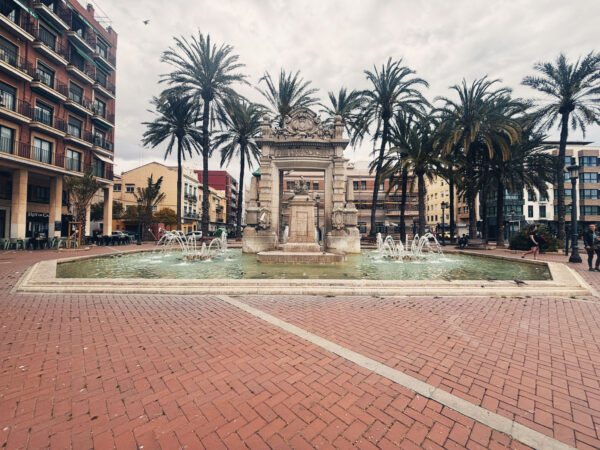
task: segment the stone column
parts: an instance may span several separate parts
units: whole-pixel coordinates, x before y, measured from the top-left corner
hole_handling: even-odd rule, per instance
[[[59,237],[61,232],[55,229],[55,222],[62,220],[62,202],[63,180],[62,176],[51,177],[50,184],[50,193],[49,218],[48,237]]]
[[[104,200],[103,223],[103,235],[110,236],[112,232],[112,212],[113,196],[113,192],[112,185],[104,189]]]
[[[12,172],[12,194],[10,228],[10,238],[24,238],[26,234],[27,191],[28,185],[28,171],[25,169],[17,169]]]
[[[92,235],[91,230],[91,205],[92,204],[88,205],[86,209],[85,220],[85,234],[86,236],[90,236]],[[83,235],[82,238],[84,237]]]

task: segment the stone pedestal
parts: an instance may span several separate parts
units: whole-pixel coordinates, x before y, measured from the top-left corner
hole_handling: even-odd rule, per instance
[[[273,250],[277,248],[278,239],[276,234],[270,230],[258,230],[249,226],[243,230],[242,249],[243,253],[255,253]]]

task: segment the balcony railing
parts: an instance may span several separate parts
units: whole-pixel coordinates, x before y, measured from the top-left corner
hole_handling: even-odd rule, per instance
[[[86,61],[82,61],[84,62],[71,58],[70,57],[69,64],[70,64],[74,66],[80,71],[84,73],[87,76],[93,79],[95,79],[95,70],[93,66],[88,62]]]
[[[0,60],[1,60],[32,77],[32,71],[31,64],[24,58],[19,56],[11,49],[1,44],[0,45]]]
[[[34,6],[43,4],[54,14],[70,27],[72,23],[72,15],[71,11],[60,2],[56,0],[49,2],[38,0],[33,1]]]
[[[32,35],[34,34],[34,23],[31,19],[30,15],[24,11],[17,5],[13,2],[8,0],[0,0],[0,11],[10,11],[10,14],[4,14],[7,18],[24,30],[28,33]]]
[[[56,91],[62,95],[66,97],[68,93],[68,89],[66,85],[60,82],[55,79],[53,79],[43,72],[38,69],[36,73],[35,73],[33,77],[33,81],[38,81]]]
[[[64,120],[59,118],[52,114],[50,114],[46,111],[39,109],[34,109],[34,115],[33,119],[36,121],[56,129],[63,132],[67,131],[66,125]]]
[[[112,152],[113,150],[113,143],[104,138],[103,138],[99,136],[94,136],[93,139],[93,144],[104,149]]]
[[[79,158],[66,157],[66,164],[65,168],[72,171],[81,172],[82,164],[81,159]]]
[[[10,96],[0,91],[0,106],[13,111],[29,118],[33,118],[32,113],[32,108],[29,103],[19,99],[15,99],[14,96]]]
[[[37,40],[53,51],[59,55],[63,58],[68,60],[68,49],[51,33],[42,28],[35,29],[34,35]]]
[[[69,100],[70,100],[80,105],[89,110],[92,110],[92,104],[91,99],[81,96],[69,90],[68,95]]]
[[[95,81],[106,90],[110,92],[111,94],[115,95],[116,91],[115,86],[107,81],[108,80],[100,80],[97,76]]]

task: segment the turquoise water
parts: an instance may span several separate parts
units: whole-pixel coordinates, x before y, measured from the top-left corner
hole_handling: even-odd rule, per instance
[[[337,265],[279,265],[258,263],[255,256],[243,254],[240,249],[231,249],[210,261],[184,261],[180,252],[145,252],[111,256],[61,263],[57,266],[57,278],[144,278],[199,279],[219,278],[230,279],[295,279],[310,278],[327,279],[418,280],[429,279],[462,280],[492,279],[503,280],[545,280],[552,279],[546,265],[538,265],[460,254],[450,254],[428,257],[420,261],[408,262],[400,262],[383,259],[375,251],[364,251],[359,255],[349,255],[345,263]]]

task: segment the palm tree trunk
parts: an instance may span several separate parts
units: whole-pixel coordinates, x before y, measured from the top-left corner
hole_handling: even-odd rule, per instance
[[[504,190],[505,190],[503,182],[499,179],[497,183],[497,189],[496,212],[496,245],[498,249],[504,247]],[[501,178],[501,175],[498,176]]]
[[[408,172],[406,168],[403,168],[402,171],[401,188],[402,188],[400,208],[400,224],[399,222],[400,229],[400,233],[401,241],[404,242],[406,241],[406,229],[405,216],[407,195],[408,179]]]
[[[484,187],[480,192],[480,207],[482,222],[482,237],[486,242],[488,238],[488,224],[487,209],[488,205],[487,196],[487,191]]]
[[[178,138],[177,160],[178,164],[177,181],[177,202],[176,206],[177,210],[177,227],[178,231],[181,227],[182,221],[182,153],[183,151],[182,146],[181,139]]]
[[[418,199],[419,221],[419,236],[423,236],[425,233],[425,195],[426,191],[425,188],[425,184],[424,173],[417,173],[418,183]]]
[[[381,168],[382,167],[385,148],[388,138],[389,123],[389,119],[384,119],[383,128],[382,139],[377,165],[375,176],[375,183],[373,191],[370,224],[370,236],[375,236],[376,232],[376,212],[379,189]]]
[[[469,234],[470,238],[475,238],[477,235],[477,231],[476,212],[475,208],[476,192],[477,194],[476,187],[473,183],[467,183],[466,190],[467,202],[469,210]],[[467,180],[474,180],[474,168],[472,163],[471,158],[467,158],[466,171],[467,176]]]
[[[449,203],[450,215],[449,219],[450,223],[449,225],[450,229],[450,242],[452,243],[454,242],[455,226],[455,217],[454,212],[455,200],[454,196],[455,186],[454,177],[452,172],[453,168],[450,165],[450,172],[448,181],[449,187],[449,194],[450,198]]]
[[[244,145],[240,150],[241,157],[240,166],[239,185],[240,187],[238,197],[238,207],[236,213],[236,231],[235,233],[236,237],[240,237],[241,223],[241,213],[243,202],[244,183],[245,165],[246,153],[247,149]]]
[[[202,221],[201,226],[201,230],[204,237],[208,236],[209,224],[210,219],[209,215],[210,211],[209,206],[209,197],[210,193],[208,181],[209,177],[208,167],[210,150],[209,143],[209,131],[210,109],[210,102],[204,99],[202,130],[203,130],[202,143],[203,175]]]
[[[566,212],[565,205],[564,177],[563,172],[565,165],[566,146],[568,135],[568,129],[569,113],[565,111],[562,115],[561,124],[561,130],[559,150],[558,161],[555,174],[557,182],[557,203],[558,223],[557,238],[564,242],[565,238],[565,216]]]

